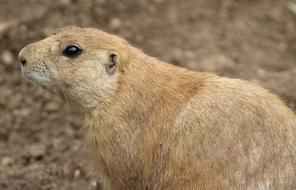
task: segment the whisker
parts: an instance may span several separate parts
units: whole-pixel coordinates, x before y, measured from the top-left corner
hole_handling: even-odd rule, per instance
[[[47,70],[50,76],[53,77],[54,77],[54,76],[49,68],[44,60],[42,60],[42,62]]]

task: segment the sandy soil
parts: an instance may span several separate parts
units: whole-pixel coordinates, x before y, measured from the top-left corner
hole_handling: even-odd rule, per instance
[[[81,128],[81,117],[57,97],[29,83],[22,78],[17,60],[17,53],[22,47],[31,42],[36,41],[52,33],[58,28],[66,25],[93,26],[122,36],[151,55],[177,65],[195,70],[214,72],[224,76],[240,78],[257,81],[284,99],[291,108],[296,112],[296,15],[289,7],[288,0],[222,0],[127,0],[123,1],[111,0],[0,0],[0,178],[0,190],[30,190],[39,189],[70,190],[101,189],[100,179],[95,176],[91,165],[85,155],[85,148],[83,142],[83,132]]]

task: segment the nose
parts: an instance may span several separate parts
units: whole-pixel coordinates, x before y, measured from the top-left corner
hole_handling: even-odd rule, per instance
[[[24,66],[27,64],[27,60],[23,57],[20,57],[19,59],[23,67]]]
[[[29,46],[27,46],[23,48],[19,53],[18,57],[21,64],[23,66],[27,65],[28,61],[27,57],[28,53],[29,51],[30,53],[30,48],[27,47]]]

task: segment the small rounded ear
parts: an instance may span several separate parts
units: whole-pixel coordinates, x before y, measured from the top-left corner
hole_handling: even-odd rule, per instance
[[[116,53],[113,53],[109,54],[109,56],[108,62],[105,66],[106,72],[111,75],[115,73],[117,69],[119,61],[119,57]]]

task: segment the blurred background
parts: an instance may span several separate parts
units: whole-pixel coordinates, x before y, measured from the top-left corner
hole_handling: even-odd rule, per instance
[[[214,72],[222,76],[233,77],[256,81],[278,95],[287,102],[289,107],[296,111],[296,1],[288,0],[136,0],[50,0],[0,0],[0,190],[32,190],[39,189],[70,190],[100,189],[100,179],[96,178],[89,162],[85,155],[81,125],[81,117],[57,97],[38,87],[29,83],[22,78],[17,58],[18,51],[27,44],[36,41],[53,33],[58,28],[66,25],[91,26],[122,36],[136,46],[142,49],[148,54],[179,66],[199,71],[205,71]]]

